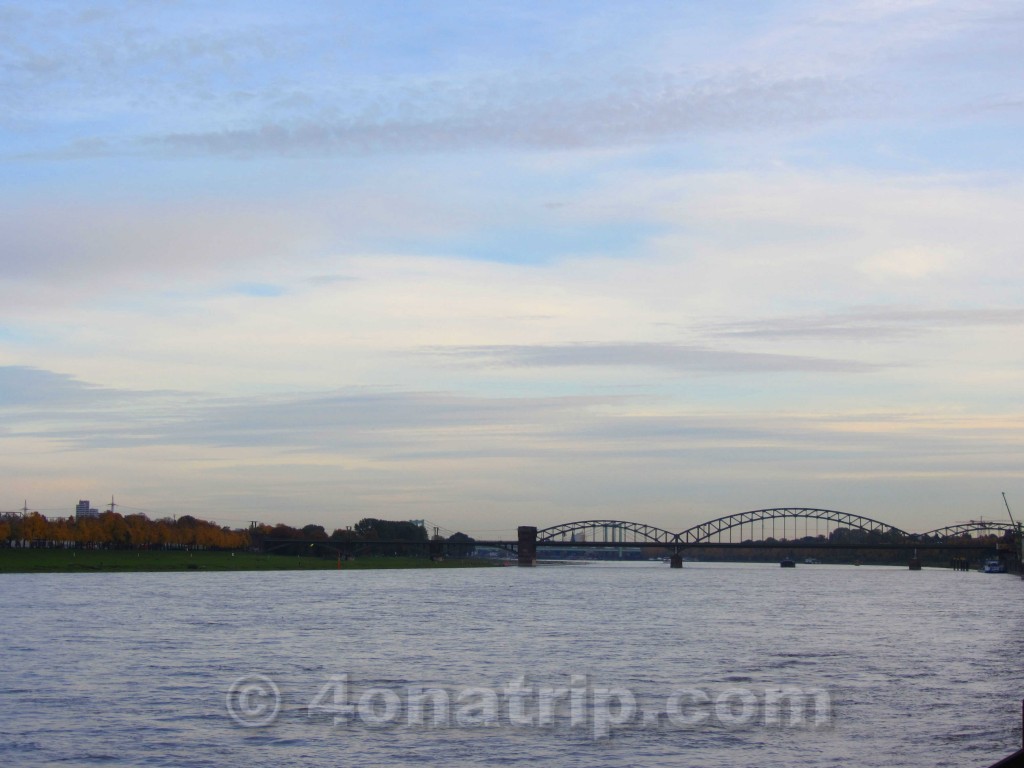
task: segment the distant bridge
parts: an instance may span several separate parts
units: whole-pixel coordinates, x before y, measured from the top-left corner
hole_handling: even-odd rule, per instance
[[[802,507],[777,507],[737,513],[704,522],[677,533],[658,527],[630,521],[604,519],[576,521],[539,529],[521,525],[514,549],[504,542],[498,545],[516,552],[521,566],[535,562],[537,547],[562,547],[651,546],[671,549],[673,567],[681,567],[683,549],[689,547],[799,548],[860,549],[931,549],[960,550],[987,548],[991,545],[974,542],[972,534],[983,533],[1005,537],[1017,531],[1012,524],[987,521],[973,521],[951,525],[921,534],[910,533],[890,524],[860,515],[833,510]]]
[[[1008,532],[1015,533],[1016,529],[1014,525],[1008,522],[999,522],[978,520],[946,526],[919,535],[923,538],[928,537],[941,540],[957,539],[969,534],[979,533],[1004,535]]]
[[[729,515],[702,523],[677,533],[653,526],[621,520],[588,520],[566,523],[537,530],[537,544],[591,541],[668,546],[691,545],[715,540],[721,542],[763,541],[767,539],[786,539],[793,533],[793,538],[827,535],[837,528],[863,531],[871,534],[907,538],[912,535],[896,527],[864,516],[824,509],[787,507],[756,510]],[[800,520],[804,522],[802,535],[800,531]]]
[[[681,551],[687,547],[760,548],[898,549],[938,549],[958,552],[985,549],[992,545],[973,540],[973,534],[994,534],[1001,537],[1017,532],[1009,522],[972,521],[950,525],[921,534],[909,533],[897,527],[869,517],[834,510],[802,507],[777,507],[743,512],[712,519],[676,533],[663,528],[633,521],[602,519],[574,521],[540,529],[530,526],[519,526],[517,540],[479,541],[449,544],[443,541],[409,541],[262,539],[261,546],[266,551],[303,545],[336,551],[339,555],[393,548],[423,547],[433,556],[441,556],[448,547],[487,546],[502,548],[517,556],[521,565],[533,564],[538,547],[579,548],[600,548],[630,546],[660,547],[672,551],[672,565],[681,564]],[[856,537],[839,531],[860,533]]]

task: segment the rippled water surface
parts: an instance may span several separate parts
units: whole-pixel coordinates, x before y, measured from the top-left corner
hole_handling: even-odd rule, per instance
[[[1020,699],[1024,692],[1024,584],[1014,576],[865,567],[690,564],[680,572],[665,564],[406,571],[41,575],[0,576],[0,724],[0,766],[337,766],[432,765],[657,766],[986,766],[1019,747]],[[566,698],[547,727],[509,722],[502,697],[498,720],[485,725],[456,721],[459,706],[486,718],[487,689],[498,692],[523,676],[526,687],[572,687],[589,697],[602,688],[630,691],[640,711],[634,721],[610,727],[607,738],[594,738],[594,723],[570,723]],[[766,687],[824,689],[832,702],[827,725],[766,725],[763,717],[708,718],[694,725],[657,716],[674,690],[699,688],[713,702],[687,711],[696,719],[709,714],[722,691],[741,688],[762,703]],[[410,726],[399,708],[396,724],[378,724],[309,710],[310,702],[334,704],[332,677],[347,676],[349,703],[364,695],[382,720],[389,700],[406,708],[409,688],[445,689],[451,695],[451,719],[435,727],[429,717]],[[280,691],[281,709],[266,727],[245,727],[227,715],[227,692],[239,677],[264,674]],[[254,697],[252,713],[270,700]]]

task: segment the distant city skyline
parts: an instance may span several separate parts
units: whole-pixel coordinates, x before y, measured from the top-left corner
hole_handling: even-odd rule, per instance
[[[76,500],[111,496],[152,517],[188,514],[236,527],[250,520],[343,527],[363,518],[422,519],[473,535],[578,519],[621,518],[678,530],[716,516],[776,506],[820,507],[875,517],[917,532],[970,517],[1003,518],[1002,491],[1024,510],[1024,303],[1021,45],[1024,8],[1007,0],[961,3],[927,0],[691,4],[311,3],[285,8],[268,3],[129,5],[101,0],[87,5],[12,2],[0,9],[0,244],[0,509],[73,510]]]

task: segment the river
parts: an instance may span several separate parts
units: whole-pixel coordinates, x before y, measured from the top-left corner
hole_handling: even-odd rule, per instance
[[[612,766],[986,766],[1019,747],[1024,679],[1024,585],[1016,576],[867,566],[688,564],[680,572],[660,563],[475,569],[153,574],[29,574],[0,576],[0,724],[0,766],[473,766],[477,765]]]

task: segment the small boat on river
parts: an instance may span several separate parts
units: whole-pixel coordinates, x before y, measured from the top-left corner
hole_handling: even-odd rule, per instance
[[[982,570],[985,573],[1006,573],[1007,571],[1005,564],[998,558],[989,558],[984,562]]]

